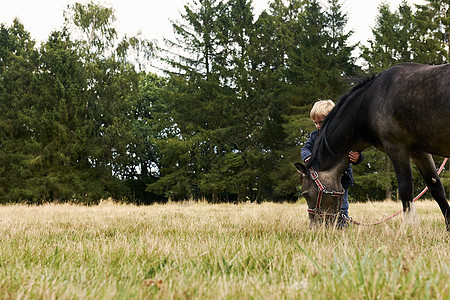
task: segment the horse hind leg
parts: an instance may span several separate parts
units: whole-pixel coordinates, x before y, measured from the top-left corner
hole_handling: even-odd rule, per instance
[[[405,222],[408,224],[413,225],[417,225],[419,220],[415,204],[412,200],[412,202],[410,202],[409,209],[408,208],[405,212]]]
[[[413,160],[418,168],[425,181],[428,188],[431,194],[435,200],[438,204],[445,219],[446,227],[447,231],[450,231],[450,207],[445,195],[445,191],[438,174],[432,157],[430,154],[423,152],[416,152],[412,154]]]

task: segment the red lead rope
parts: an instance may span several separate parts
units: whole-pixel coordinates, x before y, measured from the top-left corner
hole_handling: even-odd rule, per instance
[[[355,221],[352,219],[348,220],[353,224],[357,225],[368,226],[377,225],[387,221],[393,218],[399,214],[403,211],[403,208],[392,215],[381,221],[376,222],[372,223],[362,223]],[[428,187],[425,187],[422,191],[422,192],[417,195],[413,200],[413,202],[414,202],[422,196],[428,189]],[[448,159],[449,158],[445,158],[438,171],[438,175],[441,173]]]

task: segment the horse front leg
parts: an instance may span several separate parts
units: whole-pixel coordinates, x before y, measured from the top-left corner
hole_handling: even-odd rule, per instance
[[[415,223],[417,219],[417,213],[413,201],[413,184],[411,164],[410,155],[409,151],[405,148],[393,147],[395,148],[386,148],[386,152],[390,158],[394,167],[397,179],[399,194],[403,206],[403,210],[406,222],[411,223]]]
[[[427,153],[423,152],[416,152],[412,154],[413,160],[420,172],[423,177],[430,192],[433,197],[438,204],[445,219],[446,227],[447,231],[450,231],[450,207],[445,195],[445,191],[438,174],[435,165],[434,161],[431,155]]]

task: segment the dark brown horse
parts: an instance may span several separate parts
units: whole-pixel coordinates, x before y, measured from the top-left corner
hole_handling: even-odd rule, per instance
[[[393,164],[397,178],[400,197],[406,217],[413,213],[413,189],[411,163],[411,157],[424,179],[431,194],[438,204],[444,216],[447,230],[450,231],[450,208],[445,196],[445,191],[437,173],[432,154],[446,157],[450,156],[450,64],[435,66],[405,63],[392,67],[377,76],[362,83],[343,96],[325,120],[313,150],[313,154],[306,167],[297,164],[297,168],[308,174],[317,171],[318,179],[324,190],[320,205],[317,204],[317,195],[320,190],[313,184],[305,194],[310,211],[315,211],[319,214],[338,214],[340,198],[332,195],[333,190],[339,194],[343,189],[339,181],[345,168],[349,164],[348,151],[362,151],[371,145],[387,153]]]

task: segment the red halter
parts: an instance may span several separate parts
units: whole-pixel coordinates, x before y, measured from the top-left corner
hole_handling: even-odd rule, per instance
[[[339,209],[342,205],[343,196],[345,192],[345,191],[340,192],[334,191],[328,191],[319,179],[318,174],[311,166],[309,169],[311,178],[316,184],[318,188],[318,195],[317,199],[316,208],[312,209],[308,208],[308,213],[309,213],[315,216],[315,215],[324,216],[331,216],[335,217],[339,212],[335,213],[331,213],[323,212],[320,211],[320,207],[323,196],[323,194],[328,194],[333,197],[339,197],[340,199],[340,204]]]

